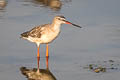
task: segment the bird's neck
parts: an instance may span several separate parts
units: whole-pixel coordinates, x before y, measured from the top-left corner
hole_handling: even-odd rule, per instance
[[[61,25],[61,23],[54,21],[53,22],[51,25],[53,30],[59,30]]]

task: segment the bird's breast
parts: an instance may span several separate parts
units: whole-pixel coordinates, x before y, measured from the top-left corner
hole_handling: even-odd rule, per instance
[[[54,40],[59,34],[60,30],[55,30],[57,31],[50,31],[42,34],[41,39],[41,43],[48,43]]]

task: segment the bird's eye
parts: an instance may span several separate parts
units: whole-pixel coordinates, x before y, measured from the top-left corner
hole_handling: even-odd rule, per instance
[[[58,18],[58,20],[61,20],[61,18]]]

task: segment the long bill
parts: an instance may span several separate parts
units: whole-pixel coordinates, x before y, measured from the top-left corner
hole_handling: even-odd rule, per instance
[[[68,21],[64,21],[67,23],[65,24],[70,24],[79,28],[83,28],[80,26],[75,24]]]

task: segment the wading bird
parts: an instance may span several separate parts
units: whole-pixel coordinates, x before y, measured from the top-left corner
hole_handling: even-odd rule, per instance
[[[60,31],[61,24],[70,24],[77,27],[81,28],[81,26],[74,24],[66,20],[64,16],[55,16],[51,24],[46,24],[35,27],[29,31],[22,33],[21,36],[23,39],[27,39],[29,41],[33,42],[37,44],[37,57],[40,57],[39,50],[40,44],[46,44],[46,57],[50,56],[49,55],[48,50],[48,43],[52,42],[55,38],[59,35]]]

